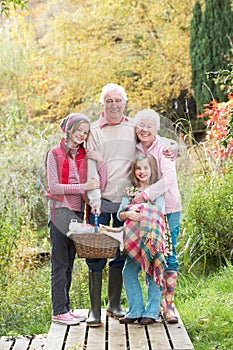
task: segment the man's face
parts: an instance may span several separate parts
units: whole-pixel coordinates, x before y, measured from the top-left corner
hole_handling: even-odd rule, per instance
[[[121,94],[117,91],[112,90],[108,92],[105,97],[104,102],[103,109],[104,107],[104,113],[108,121],[112,124],[118,124],[120,121],[123,114],[126,102],[123,99]]]

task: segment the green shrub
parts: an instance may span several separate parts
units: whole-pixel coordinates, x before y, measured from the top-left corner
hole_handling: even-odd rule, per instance
[[[227,169],[216,176],[205,175],[194,178],[192,191],[190,193],[190,199],[183,216],[181,234],[178,250],[180,255],[180,260],[184,266],[190,270],[197,264],[204,271],[214,269],[222,265],[227,261],[232,259],[233,235],[232,237],[233,217],[232,213],[233,201],[233,173],[232,164],[229,163]]]
[[[45,152],[50,148],[50,143],[56,145],[56,135],[49,139],[46,134],[50,133],[50,126],[45,130],[41,130],[35,125],[30,124],[25,118],[22,110],[16,109],[10,112],[2,120],[0,151],[1,173],[0,206],[0,272],[4,275],[8,265],[10,265],[13,250],[18,244],[18,240],[33,230],[35,239],[38,230],[38,238],[43,239],[46,235],[44,227],[47,225],[47,203],[44,195],[46,185],[44,165]],[[44,236],[40,236],[43,231]]]

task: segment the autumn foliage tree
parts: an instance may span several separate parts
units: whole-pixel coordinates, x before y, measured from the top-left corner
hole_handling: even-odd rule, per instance
[[[129,99],[127,107],[127,113],[132,116],[139,108],[150,107],[162,112],[166,110],[166,106],[179,96],[182,90],[191,95],[190,88],[191,73],[188,54],[189,34],[190,3],[179,0],[163,1],[103,1],[96,0],[91,2],[75,0],[63,2],[58,0],[54,2],[46,1],[29,4],[29,12],[25,11],[9,18],[4,28],[5,34],[2,39],[2,58],[0,72],[1,81],[0,86],[0,102],[4,103],[4,113],[14,102],[23,109],[22,113],[30,119],[39,123],[48,122],[57,122],[69,112],[77,110],[87,111],[91,118],[96,118],[99,113],[99,99],[102,86],[111,81],[123,85],[127,92]]]
[[[212,80],[215,84],[217,83],[222,85],[228,94],[228,101],[224,102],[218,102],[214,100],[207,106],[204,113],[199,117],[203,118],[203,117],[207,118],[206,123],[208,131],[207,135],[212,145],[211,152],[215,158],[222,160],[229,158],[232,159],[233,157],[233,65],[229,65],[229,69],[222,70],[222,69],[209,75]]]
[[[201,115],[201,117],[207,117],[206,125],[208,129],[207,134],[208,139],[210,140],[212,145],[211,152],[215,158],[222,159],[233,158],[233,139],[232,135],[230,136],[229,132],[232,127],[233,117],[233,94],[230,94],[227,102],[218,103],[217,101],[213,100],[205,110],[204,114]]]

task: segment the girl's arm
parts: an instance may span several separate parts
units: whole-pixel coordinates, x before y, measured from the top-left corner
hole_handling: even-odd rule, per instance
[[[105,163],[104,162],[102,163],[97,165],[98,174],[99,174],[100,187],[100,191],[103,191],[106,185],[107,179],[107,168]]]
[[[117,213],[117,217],[120,221],[124,221],[127,219],[134,221],[138,221],[139,219],[139,215],[140,211],[136,208],[131,210],[125,210],[126,206],[130,204],[130,201],[128,197],[123,195],[120,207]]]
[[[117,215],[118,220],[122,221],[126,220],[122,217],[121,218],[121,214],[125,213],[125,210],[126,206],[130,204],[129,198],[127,196],[123,196],[121,202],[120,206],[118,210]]]
[[[93,214],[96,210],[99,214],[100,212],[100,205],[101,191],[103,191],[106,185],[107,179],[107,169],[106,164],[103,159],[100,153],[94,148],[91,149],[90,149],[86,152],[86,156],[89,161],[88,162],[88,174],[92,173],[91,174],[97,170],[97,173],[99,178],[100,186],[99,190],[95,190],[88,193],[88,196],[90,200],[90,205],[92,208],[92,212]]]
[[[91,179],[86,182],[87,183],[75,184],[61,184],[59,183],[56,160],[53,155],[52,151],[51,150],[48,154],[47,161],[47,173],[48,185],[52,194],[55,195],[82,194],[83,193],[87,190],[91,190],[94,189],[98,187],[99,181],[95,179]]]
[[[92,201],[90,201],[90,206],[92,207],[91,212],[94,214],[96,211],[99,215],[100,213],[100,201],[101,193],[104,189],[106,185],[107,179],[107,169],[106,164],[103,159],[100,153],[94,149],[93,149],[86,152],[86,156],[89,161],[88,162],[88,167],[89,171],[91,166],[92,169],[97,169],[100,186],[98,190],[90,191],[88,193],[89,196],[91,192],[92,194],[91,198],[92,198]],[[94,200],[93,199],[96,198],[96,201]]]
[[[119,215],[119,216],[123,222],[124,221],[127,219],[134,221],[139,221],[139,218],[140,212],[136,210],[131,210],[129,211],[122,211]]]
[[[86,151],[86,155],[87,159],[90,159],[96,162],[97,171],[99,176],[100,186],[100,191],[103,191],[106,185],[107,177],[107,168],[103,158],[99,152],[96,150],[94,149]]]

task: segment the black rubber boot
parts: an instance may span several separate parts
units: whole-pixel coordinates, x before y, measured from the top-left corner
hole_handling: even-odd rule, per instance
[[[121,318],[125,316],[125,311],[121,308],[120,301],[121,294],[123,281],[122,276],[122,269],[120,268],[111,268],[110,266],[108,274],[108,298],[107,315],[111,317],[113,317],[117,319]]]
[[[101,299],[102,279],[102,271],[97,271],[99,272],[89,272],[89,287],[90,303],[91,305],[88,318],[86,321],[87,325],[91,327],[97,327],[101,326]]]

